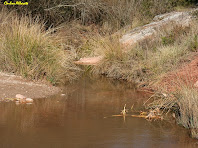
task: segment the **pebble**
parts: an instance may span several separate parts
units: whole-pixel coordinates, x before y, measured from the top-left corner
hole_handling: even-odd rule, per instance
[[[26,97],[20,94],[17,94],[16,97],[18,99],[25,99]]]
[[[28,103],[32,103],[33,101],[34,100],[30,98],[26,98],[26,102]]]

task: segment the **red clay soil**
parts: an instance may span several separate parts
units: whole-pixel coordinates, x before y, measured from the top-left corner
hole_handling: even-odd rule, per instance
[[[195,84],[198,80],[198,55],[196,55],[190,63],[186,64],[175,71],[173,71],[169,73],[167,73],[157,85],[159,87],[160,85],[162,89],[163,88],[167,89],[167,91],[171,91],[171,92],[176,90],[180,88],[181,88],[181,86],[186,84],[189,85],[193,86],[198,87],[198,86],[195,86]]]

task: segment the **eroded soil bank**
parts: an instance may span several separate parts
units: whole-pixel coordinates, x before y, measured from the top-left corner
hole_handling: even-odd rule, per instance
[[[179,89],[184,85],[186,85],[190,87],[192,87],[192,86],[196,88],[198,87],[198,54],[196,54],[191,57],[189,57],[188,62],[181,63],[181,66],[177,69],[166,74],[165,75],[157,84],[156,86],[159,87],[159,86],[165,89],[169,92],[171,92],[175,91]]]
[[[33,98],[41,98],[53,95],[58,93],[60,90],[59,88],[52,86],[46,84],[41,82],[34,82],[27,80],[23,79],[22,77],[13,75],[0,72],[0,98],[15,98],[16,93],[17,94],[21,94],[28,97]]]

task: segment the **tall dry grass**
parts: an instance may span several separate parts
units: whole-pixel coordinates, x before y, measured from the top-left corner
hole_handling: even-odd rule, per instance
[[[26,13],[32,16],[39,16],[46,21],[46,25],[49,27],[51,25],[55,25],[55,26],[64,22],[70,22],[74,20],[78,20],[82,24],[87,25],[92,24],[96,24],[102,26],[107,26],[113,29],[119,29],[124,26],[129,25],[135,21],[133,20],[138,20],[140,24],[148,22],[153,17],[158,14],[161,14],[173,10],[179,3],[175,0],[134,0],[30,0],[28,7],[17,7],[17,11],[21,14]],[[9,9],[15,9],[16,7],[9,7]],[[184,1],[189,1],[187,0],[181,0]]]
[[[198,94],[197,89],[193,88],[189,87],[184,87],[180,90],[178,91],[176,96],[177,98],[177,103],[179,107],[179,112],[178,121],[180,125],[181,123],[184,127],[188,128],[197,129],[198,127]]]
[[[198,45],[197,33],[198,34],[197,20],[188,27],[175,26],[171,24],[168,26],[161,29],[158,33],[157,37],[152,41],[145,41],[139,44],[135,47],[127,49],[130,52],[123,52],[123,48],[120,44],[116,37],[112,36],[100,39],[101,41],[93,42],[94,46],[94,50],[102,52],[105,58],[101,64],[93,68],[93,73],[99,74],[103,74],[109,77],[117,79],[125,79],[129,81],[134,81],[138,82],[147,81],[151,81],[159,79],[161,75],[162,75],[178,67],[181,63],[181,61],[188,57],[192,53],[197,51]]]
[[[164,91],[163,93],[157,93],[152,96],[152,103],[148,104],[148,107],[151,108],[158,108],[162,109],[164,113],[171,112],[175,114],[176,120],[179,125],[183,126],[191,131],[191,136],[194,138],[198,138],[198,93],[197,88],[193,86],[193,84],[189,82],[186,84],[185,85],[182,81],[178,80],[178,86],[177,90],[171,93],[169,92]]]
[[[44,24],[37,19],[30,18],[25,16],[21,17],[17,16],[14,12],[8,12],[4,10],[0,12],[0,18],[1,22],[0,25],[1,29],[0,34],[0,69],[2,71],[11,72],[25,77],[34,80],[43,80],[43,79],[47,80],[53,84],[65,81],[66,80],[71,80],[77,78],[77,74],[79,70],[72,62],[73,56],[72,54],[64,50],[64,46],[61,41],[59,37],[52,33],[53,29],[45,30]]]

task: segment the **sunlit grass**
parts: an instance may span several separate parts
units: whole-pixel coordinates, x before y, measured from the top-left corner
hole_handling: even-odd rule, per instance
[[[64,47],[60,39],[53,33],[53,29],[46,31],[44,27],[44,24],[37,19],[30,18],[25,16],[20,18],[14,13],[9,13],[2,11],[0,13],[0,17],[2,21],[0,24],[1,28],[3,28],[0,32],[0,42],[1,40],[0,49],[0,64],[1,62],[0,69],[2,71],[10,72],[35,80],[40,80],[44,79],[49,81],[53,84],[61,82],[61,81],[75,79],[77,75],[76,74],[78,68],[71,62],[72,56],[69,52],[64,51]]]
[[[147,107],[150,108],[159,108],[164,112],[162,113],[166,115],[166,114],[171,112],[174,116],[172,117],[176,118],[177,123],[182,126],[188,129],[190,129],[192,138],[198,138],[198,93],[197,89],[193,84],[193,83],[188,80],[184,82],[184,81],[178,78],[178,80],[175,80],[177,85],[174,86],[175,90],[171,92],[168,92],[165,88],[161,88],[161,92],[155,93],[152,97],[151,95],[150,102],[152,103],[147,103]]]
[[[198,31],[197,23],[196,21],[190,25],[192,26],[186,27],[176,26],[172,27],[172,25],[162,28],[156,36],[156,39],[152,41],[147,41],[141,42],[135,47],[126,49],[126,47],[122,46],[116,38],[115,36],[106,37],[101,39],[103,41],[97,41],[97,46],[94,47],[94,49],[101,49],[98,51],[103,51],[102,53],[105,58],[98,66],[93,68],[93,72],[97,74],[103,74],[109,77],[117,79],[125,79],[125,80],[138,82],[145,81],[150,81],[155,80],[159,78],[164,74],[176,68],[181,65],[181,61],[189,56],[191,53],[196,52],[198,43],[197,35]],[[124,51],[127,50],[127,52]]]

